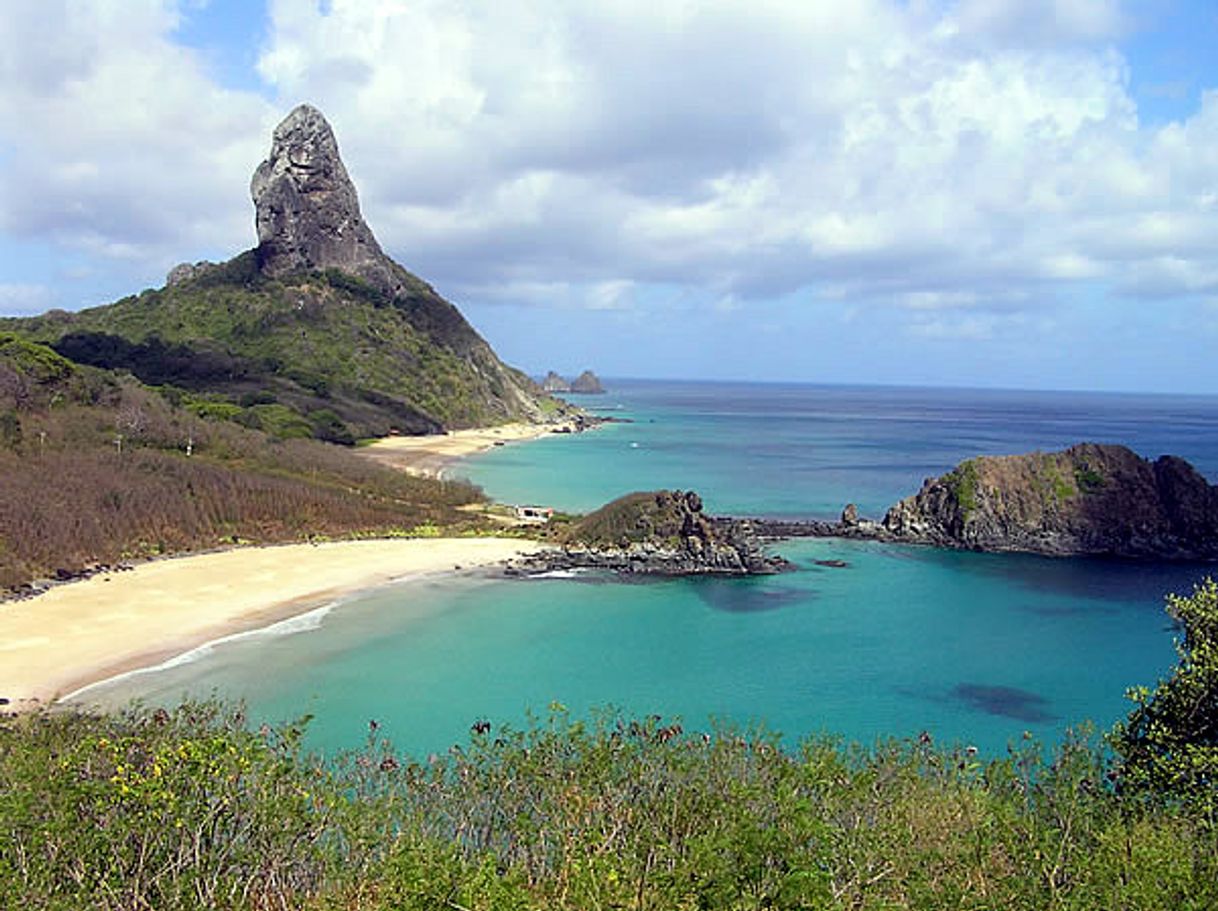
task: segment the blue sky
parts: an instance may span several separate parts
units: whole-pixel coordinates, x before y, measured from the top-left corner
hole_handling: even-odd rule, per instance
[[[176,262],[225,259],[255,243],[248,182],[277,120],[302,100],[320,107],[333,124],[369,223],[388,252],[456,302],[505,359],[532,372],[594,370],[609,375],[1218,393],[1218,7],[1210,0],[856,0],[585,0],[328,0],[5,0],[0,34],[0,315],[96,305],[156,285]]]

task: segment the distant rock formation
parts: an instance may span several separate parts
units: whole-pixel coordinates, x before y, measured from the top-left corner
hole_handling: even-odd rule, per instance
[[[292,110],[273,132],[270,156],[257,167],[251,181],[251,194],[256,208],[257,262],[262,273],[272,278],[311,270],[338,269],[359,277],[390,296],[406,290],[407,282],[402,268],[386,256],[362,217],[356,190],[342,162],[335,136],[325,117],[311,105],[303,104]]]
[[[571,383],[569,392],[583,394],[604,394],[606,391],[598,377],[590,370],[585,370]]]
[[[893,540],[986,551],[1014,551],[1053,555],[1105,555],[1139,558],[1218,560],[1218,490],[1185,460],[1169,455],[1150,462],[1123,446],[1084,443],[1060,452],[969,459],[944,476],[927,480],[918,494],[900,501],[889,510],[882,523],[883,536]]]
[[[631,574],[674,575],[746,575],[775,573],[790,566],[783,558],[767,555],[748,521],[719,519],[704,514],[701,497],[693,491],[662,490],[629,494],[611,502],[575,523],[562,537],[563,550],[546,552],[525,559],[513,568],[514,573],[580,568],[596,568]]]
[[[604,394],[606,390],[597,376],[590,370],[586,370],[574,380],[569,382],[551,369],[542,382],[543,391],[550,393]]]

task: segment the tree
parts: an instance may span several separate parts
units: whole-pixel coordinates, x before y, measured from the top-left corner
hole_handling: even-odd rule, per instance
[[[1133,793],[1154,793],[1194,803],[1210,815],[1218,811],[1218,583],[1209,577],[1195,588],[1191,597],[1167,596],[1167,612],[1179,623],[1181,635],[1174,644],[1179,660],[1170,678],[1160,681],[1153,692],[1144,686],[1131,689],[1127,695],[1136,704],[1126,721],[1115,727],[1110,740],[1119,757],[1117,772],[1120,789]]]

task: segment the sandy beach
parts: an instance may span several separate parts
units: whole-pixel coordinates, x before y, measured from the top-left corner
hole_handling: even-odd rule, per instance
[[[488,450],[495,446],[535,439],[572,425],[512,423],[495,427],[452,431],[446,434],[419,436],[394,436],[381,439],[357,450],[361,454],[389,466],[418,475],[440,478],[451,463],[465,456]]]
[[[312,609],[345,594],[417,575],[492,565],[537,548],[528,541],[487,538],[395,539],[246,548],[158,561],[60,586],[31,599],[0,604],[0,696],[9,700],[8,710],[34,708],[87,685],[130,670],[154,665],[219,637],[260,627]]]

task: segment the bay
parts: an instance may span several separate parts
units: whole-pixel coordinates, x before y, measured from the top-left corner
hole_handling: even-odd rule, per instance
[[[277,721],[311,713],[310,741],[326,750],[358,745],[373,718],[398,746],[420,756],[461,741],[473,720],[520,724],[558,702],[579,715],[611,705],[629,714],[679,717],[687,729],[708,729],[717,719],[764,724],[793,738],[823,731],[866,743],[923,732],[995,753],[1027,733],[1049,741],[1085,718],[1106,729],[1125,712],[1124,689],[1166,673],[1174,659],[1163,593],[1187,592],[1207,567],[962,553],[841,541],[795,541],[778,548],[800,568],[784,576],[738,580],[692,579],[626,584],[599,576],[524,581],[479,577],[421,580],[365,594],[304,622],[220,645],[160,673],[140,675],[88,694],[90,699],[168,701],[214,691],[248,700],[252,717]],[[968,455],[1056,449],[1081,440],[1127,443],[1144,455],[1180,454],[1213,480],[1218,469],[1218,400],[1207,398],[1065,393],[617,381],[608,395],[579,402],[629,422],[495,449],[457,467],[499,499],[584,511],[632,489],[696,488],[715,512],[828,519],[850,500],[871,516]],[[821,567],[816,560],[841,560],[845,567]]]

